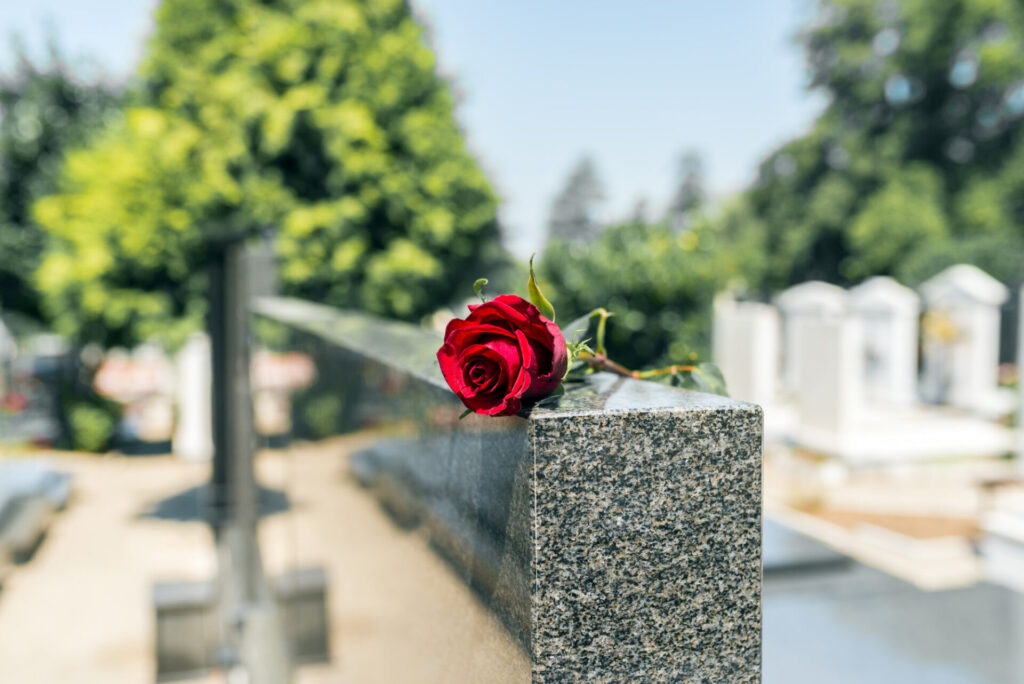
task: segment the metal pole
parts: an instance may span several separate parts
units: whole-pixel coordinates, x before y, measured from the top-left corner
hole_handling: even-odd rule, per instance
[[[223,244],[211,245],[211,251],[208,267],[209,289],[207,323],[211,353],[212,393],[211,399],[212,433],[214,447],[211,482],[210,523],[218,540],[229,515],[230,488],[228,447],[229,441],[227,427],[230,418],[227,409],[227,375],[226,371],[227,347],[226,312],[229,308],[226,300],[226,265],[227,251]]]
[[[1017,311],[1018,319],[1017,344],[1017,371],[1018,395],[1017,438],[1018,442],[1017,465],[1017,472],[1019,477],[1024,477],[1024,285],[1022,285],[1018,293]]]
[[[280,684],[290,680],[286,644],[276,605],[263,575],[257,539],[258,497],[254,466],[255,439],[250,387],[248,324],[249,309],[244,240],[236,239],[211,245],[211,261],[209,271],[210,303],[208,326],[211,342],[213,380],[212,397],[214,452],[212,480],[211,520],[218,546],[221,623],[223,627],[225,664],[238,666],[245,670],[251,683]]]

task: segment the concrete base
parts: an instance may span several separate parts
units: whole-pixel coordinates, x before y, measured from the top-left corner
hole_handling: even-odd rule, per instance
[[[922,405],[907,407],[866,408],[859,413],[855,422],[841,431],[800,424],[799,417],[791,404],[779,402],[764,406],[766,443],[782,443],[836,457],[853,466],[863,466],[946,459],[1000,457],[1014,450],[1014,431],[1006,426],[951,408]]]
[[[159,583],[153,587],[153,602],[156,612],[156,678],[158,682],[177,680],[203,676],[212,669],[231,665],[221,657],[220,646],[223,642],[221,622],[217,612],[215,585],[212,581]],[[306,568],[292,571],[276,579],[273,586],[291,657],[295,663],[313,663],[330,661],[326,604],[326,577],[322,568]]]

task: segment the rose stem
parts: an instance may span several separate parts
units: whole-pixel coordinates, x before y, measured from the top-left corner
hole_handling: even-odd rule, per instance
[[[593,368],[600,370],[606,370],[627,377],[638,379],[644,379],[663,375],[696,370],[693,365],[674,365],[662,368],[643,371],[632,371],[609,359],[605,355],[600,353],[592,355],[587,353],[579,355],[579,359]]]

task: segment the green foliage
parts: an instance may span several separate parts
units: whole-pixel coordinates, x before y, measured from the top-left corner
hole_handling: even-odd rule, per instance
[[[879,273],[893,273],[904,258],[916,248],[940,242],[949,234],[946,217],[943,210],[941,180],[931,167],[916,163],[896,173],[875,193],[864,202],[860,211],[852,220],[848,233],[851,253],[846,263],[846,274],[856,279]]]
[[[712,363],[706,362],[700,364],[687,373],[679,373],[677,382],[683,387],[721,396],[729,396],[724,377],[718,366]]]
[[[123,343],[157,334],[178,338],[203,316],[203,245],[219,233],[257,232],[268,226],[276,227],[281,284],[287,293],[342,307],[355,307],[398,318],[416,319],[468,288],[476,274],[498,257],[494,194],[467,147],[453,117],[453,102],[419,26],[402,0],[163,0],[156,13],[156,27],[142,71],[141,100],[93,146],[75,155],[65,167],[60,193],[37,204],[36,217],[54,237],[54,245],[38,275],[49,313],[57,318],[61,330],[84,338]]]
[[[486,303],[486,298],[484,294],[484,288],[489,282],[487,278],[478,278],[473,284],[474,291],[478,298],[480,298],[482,303]]]
[[[562,189],[553,201],[547,227],[549,240],[568,242],[578,241],[585,242],[592,240],[600,234],[601,228],[596,216],[598,208],[604,198],[604,189],[593,160],[585,157],[578,162],[570,173]]]
[[[303,408],[303,418],[306,425],[316,439],[323,438],[335,433],[339,427],[342,410],[342,403],[340,398],[333,394],[323,394],[310,398]]]
[[[927,267],[944,260],[924,256],[929,252],[952,253],[982,238],[1008,248],[1024,235],[1024,140],[1021,134],[1024,103],[1024,12],[1016,0],[820,0],[818,17],[803,35],[813,86],[826,92],[831,102],[811,133],[780,148],[761,165],[758,181],[742,200],[752,221],[741,232],[745,244],[760,243],[764,253],[759,289],[772,290],[813,278],[849,285],[872,273],[913,277],[912,284],[933,274]],[[1024,275],[1024,264],[1018,264],[1012,275]]]
[[[39,264],[45,243],[45,236],[32,219],[30,208],[35,199],[54,190],[61,163],[67,150],[81,144],[110,117],[116,115],[119,98],[113,89],[105,84],[84,82],[53,46],[46,62],[34,61],[16,46],[12,73],[0,75],[0,306],[6,314],[16,312],[30,319],[41,318],[39,295],[33,283],[33,274]]]
[[[607,323],[606,342],[608,356],[627,367],[636,368],[679,363],[687,364],[706,355],[709,346],[710,308],[714,294],[724,286],[737,267],[731,260],[737,257],[719,244],[727,236],[716,226],[698,217],[692,230],[677,234],[665,224],[628,223],[609,227],[590,245],[555,241],[546,250],[540,270],[543,285],[560,309],[573,316],[593,310],[595,305],[604,305],[615,316]],[[575,321],[565,329],[579,327]]]
[[[706,201],[706,195],[704,177],[704,164],[701,155],[693,149],[682,155],[679,163],[678,184],[669,208],[670,219],[674,227],[679,228],[687,227],[687,220],[690,214],[700,209]]]
[[[71,403],[67,410],[71,441],[71,447],[76,450],[91,452],[102,452],[108,448],[113,437],[116,424],[116,416],[103,405],[82,401]]]
[[[1013,282],[1021,278],[1021,261],[1024,254],[1024,236],[1005,237],[1001,236],[980,235],[974,237],[941,241],[925,245],[913,252],[901,263],[896,272],[897,278],[903,282],[919,283],[950,266],[961,263],[974,264],[997,279],[1005,283]]]
[[[201,161],[194,153],[202,136],[196,127],[151,108],[128,109],[123,120],[102,135],[92,147],[71,153],[63,170],[62,194],[46,197],[35,205],[35,219],[49,231],[53,244],[36,276],[50,317],[60,333],[113,346],[156,336],[167,341],[179,340],[201,321],[205,279],[201,271],[203,248],[198,222],[222,203],[222,186],[195,181],[204,177]]]
[[[528,282],[528,292],[530,301],[537,307],[541,315],[553,322],[557,319],[554,308],[541,291],[537,283],[534,271],[533,264],[534,256],[531,256],[529,266],[530,276]]]

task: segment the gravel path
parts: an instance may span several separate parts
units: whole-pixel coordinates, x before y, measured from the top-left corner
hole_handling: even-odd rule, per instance
[[[529,678],[527,658],[489,612],[417,534],[397,529],[372,498],[347,477],[347,453],[368,444],[365,434],[261,454],[258,466],[262,483],[286,491],[292,508],[265,518],[259,533],[268,574],[303,565],[319,565],[327,568],[332,664],[299,668],[297,684],[345,683],[443,682],[447,684],[522,681]],[[216,572],[212,535],[202,522],[162,520],[140,515],[154,504],[206,481],[209,467],[166,457],[135,458],[59,454],[52,456],[57,467],[73,472],[75,492],[67,511],[59,515],[36,555],[27,564],[17,567],[0,592],[0,682],[112,684],[150,682],[154,679],[153,620],[150,593],[153,582],[209,578]],[[224,682],[223,673],[212,673],[206,681]]]

